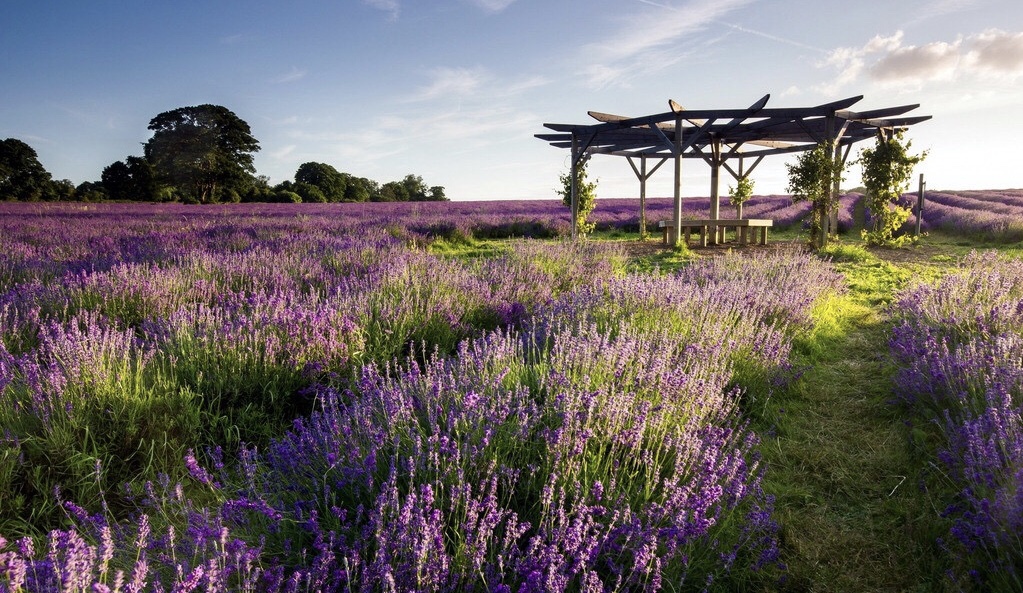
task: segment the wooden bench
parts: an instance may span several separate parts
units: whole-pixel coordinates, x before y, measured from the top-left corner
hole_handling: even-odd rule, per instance
[[[715,229],[714,237],[710,239],[710,245],[725,242],[728,229],[734,229],[739,245],[746,245],[749,241],[751,228],[754,235],[759,233],[759,237],[754,237],[760,245],[767,245],[768,228],[773,226],[773,221],[768,219],[704,219],[700,220],[681,220],[681,228],[685,243],[688,247],[693,230],[700,234],[700,246],[707,246],[711,228]],[[674,227],[674,221],[661,220],[658,224],[663,233],[664,242],[668,244],[670,232]]]

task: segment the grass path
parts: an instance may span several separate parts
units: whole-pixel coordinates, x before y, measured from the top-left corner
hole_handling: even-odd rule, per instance
[[[782,591],[940,591],[941,557],[934,545],[938,516],[918,487],[919,460],[913,460],[907,429],[891,404],[891,376],[882,303],[891,299],[894,290],[908,279],[910,271],[873,258],[856,264],[839,265],[853,288],[849,295],[826,302],[817,313],[822,325],[810,335],[800,337],[796,345],[796,362],[807,369],[799,381],[765,405],[762,421],[775,424],[763,436],[763,456],[768,465],[766,489],[777,496],[777,519],[781,526],[782,553],[789,572]]]

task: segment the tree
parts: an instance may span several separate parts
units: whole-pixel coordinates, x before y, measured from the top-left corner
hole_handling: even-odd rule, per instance
[[[427,187],[421,176],[410,174],[404,177],[399,183],[403,188],[397,193],[405,197],[400,201],[424,201],[428,200]]]
[[[862,236],[869,245],[888,246],[899,246],[913,239],[908,236],[895,238],[894,234],[908,219],[911,213],[910,209],[897,204],[897,200],[908,187],[914,167],[927,157],[927,150],[918,155],[910,155],[911,142],[903,140],[903,130],[890,133],[880,130],[874,147],[862,150],[858,161],[862,167],[862,177],[866,192],[866,203],[871,215],[872,224],[870,230],[863,229]]]
[[[102,182],[89,181],[80,183],[75,189],[76,200],[88,202],[97,202],[107,200],[109,196]]]
[[[318,201],[339,202],[344,200],[347,183],[345,177],[335,168],[329,164],[313,162],[309,162],[301,164],[295,174],[295,183],[305,183],[316,187],[322,194],[324,200],[313,200],[305,199],[305,201]]]
[[[358,178],[346,173],[342,173],[346,183],[344,201],[349,202],[369,202],[379,191],[378,184],[374,181],[364,178]]]
[[[148,127],[154,134],[145,145],[145,157],[153,166],[160,181],[175,188],[183,197],[202,203],[216,202],[232,190],[237,194],[243,194],[251,185],[251,178],[254,173],[253,154],[260,148],[247,123],[225,107],[205,104],[192,107],[184,107],[162,113],[153,118]]]
[[[800,154],[795,165],[786,164],[789,177],[788,191],[792,194],[793,201],[809,200],[812,204],[810,219],[811,243],[818,248],[824,247],[828,237],[824,224],[832,211],[837,208],[837,197],[833,190],[834,186],[841,182],[844,166],[840,160],[833,157],[830,143],[822,143]]]
[[[296,182],[293,187],[293,191],[301,196],[303,202],[308,203],[325,203],[329,201],[323,191],[316,185],[310,183],[300,182]]]
[[[576,224],[576,230],[579,234],[586,235],[594,230],[595,224],[587,222],[589,216],[595,208],[596,202],[596,192],[597,182],[587,182],[587,169],[588,157],[583,157],[576,168],[577,202],[578,206]],[[562,187],[558,192],[562,197],[563,203],[571,209],[572,203],[572,180],[571,171],[560,176]]]
[[[429,191],[431,201],[449,201],[445,194],[445,188],[442,186],[432,186]]]
[[[46,197],[51,181],[51,175],[39,161],[36,152],[27,144],[13,137],[0,141],[0,199],[9,199],[33,201]]]
[[[71,201],[76,199],[76,188],[72,181],[65,179],[53,180],[46,186],[43,197],[44,200],[53,201]]]
[[[154,167],[145,158],[130,156],[123,161],[118,161],[104,168],[101,175],[101,181],[110,199],[124,201],[160,201],[160,188]]]
[[[392,181],[381,186],[378,193],[371,200],[381,202],[400,202],[409,201],[410,197],[406,185],[400,182]]]
[[[730,201],[731,205],[735,206],[736,210],[736,218],[742,219],[743,213],[743,204],[751,198],[753,194],[754,183],[748,175],[744,175],[738,178],[735,188],[729,187]]]

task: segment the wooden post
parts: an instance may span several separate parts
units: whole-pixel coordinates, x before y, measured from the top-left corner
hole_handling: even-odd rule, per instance
[[[710,200],[710,220],[716,220],[720,219],[720,194],[719,190],[720,184],[721,148],[721,142],[719,138],[713,137],[711,143],[711,177]],[[718,244],[719,234],[716,227],[712,227],[711,231],[713,239],[712,244]],[[723,235],[719,238],[723,239]]]
[[[736,179],[736,183],[738,184],[739,180],[744,177],[744,158],[740,154],[739,161],[738,171],[739,175]],[[736,204],[736,218],[741,220],[743,216],[743,205],[740,201],[740,203]]]
[[[671,234],[670,244],[675,245],[679,240],[682,218],[681,188],[682,172],[682,119],[681,115],[676,115],[675,121],[674,142],[674,188],[673,213],[674,227]]]
[[[915,232],[915,236],[918,237],[921,235],[921,226],[925,199],[926,183],[924,179],[924,175],[922,172],[919,176],[918,196],[917,209],[917,218]]]
[[[647,157],[644,153],[641,157],[640,190],[640,239],[644,241],[647,237],[646,214],[646,192],[647,170]]]
[[[577,136],[573,133],[572,139],[571,160],[570,174],[571,194],[570,200],[571,204],[571,239],[575,241],[578,237],[577,227],[578,229],[578,186],[577,173],[579,150],[579,144]]]
[[[841,175],[840,173],[834,176],[831,199],[832,207],[829,213],[829,228],[831,235],[837,238],[838,230],[838,211],[839,205],[838,201],[840,192]],[[841,147],[838,141],[838,136],[833,140],[834,150],[834,160],[836,164],[844,167],[845,160],[842,155]]]
[[[646,223],[646,181],[663,165],[667,158],[663,158],[648,171],[647,164],[647,154],[641,154],[640,167],[637,167],[632,156],[626,156],[627,160],[640,182],[640,227],[641,239],[646,239],[648,235]]]

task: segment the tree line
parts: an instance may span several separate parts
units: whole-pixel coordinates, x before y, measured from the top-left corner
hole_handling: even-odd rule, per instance
[[[148,128],[154,134],[144,145],[143,156],[129,156],[104,168],[99,181],[84,182],[76,186],[69,180],[55,180],[39,161],[35,150],[21,140],[10,138],[0,141],[0,199],[31,201],[77,200],[82,201],[124,201],[210,203],[245,202],[342,202],[447,201],[443,186],[428,186],[421,176],[410,174],[400,180],[382,183],[343,172],[326,163],[306,162],[298,167],[293,179],[271,186],[268,177],[256,174],[252,155],[261,149],[248,124],[226,107],[206,104],[162,112],[150,121]]]

